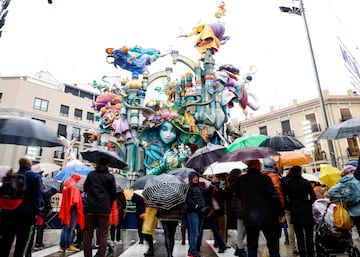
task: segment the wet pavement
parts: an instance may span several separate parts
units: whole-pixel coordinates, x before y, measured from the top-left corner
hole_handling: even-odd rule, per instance
[[[145,244],[139,244],[138,239],[137,230],[131,229],[126,230],[122,230],[121,238],[123,243],[119,245],[114,246],[113,251],[113,257],[143,257],[143,254],[147,249],[146,241]],[[45,249],[38,251],[33,251],[32,257],[78,257],[83,256],[83,251],[77,252],[67,252],[59,251],[59,247],[60,229],[45,229],[44,239]],[[225,257],[234,256],[236,245],[235,245],[237,233],[236,230],[228,230],[228,245],[232,247],[228,249],[223,253],[217,253],[218,249],[214,248],[214,243],[211,231],[205,229],[200,254],[204,257]],[[157,257],[167,257],[164,241],[163,229],[157,229],[156,233],[154,237],[155,255]],[[187,240],[185,245],[181,245],[181,234],[179,229],[176,234],[176,240],[174,250],[173,257],[186,257],[189,246]],[[283,236],[280,240],[280,253],[282,257],[293,257],[291,246],[284,244],[284,240]],[[268,257],[268,255],[265,241],[262,235],[260,235],[259,242],[259,248],[258,257]],[[359,241],[358,239],[353,239],[357,246]],[[95,254],[97,249],[93,249],[93,257]],[[343,254],[339,254],[335,256],[348,256]]]

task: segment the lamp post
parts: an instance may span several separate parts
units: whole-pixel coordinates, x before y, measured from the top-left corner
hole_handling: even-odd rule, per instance
[[[306,17],[302,0],[299,0],[299,8],[297,7],[285,7],[281,6],[279,7],[282,12],[291,13],[296,14],[302,16],[306,32],[307,39],[311,57],[317,88],[319,98],[320,102],[320,106],[323,118],[324,126],[326,130],[329,126],[329,124],[327,115],[326,111],[319,77],[313,49],[309,31],[307,23]],[[336,167],[337,166],[336,161],[333,144],[331,140],[327,140],[332,166]]]

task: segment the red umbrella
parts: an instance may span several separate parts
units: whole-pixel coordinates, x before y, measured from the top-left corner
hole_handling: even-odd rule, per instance
[[[217,161],[220,162],[226,162],[241,161],[259,159],[274,156],[279,155],[279,153],[271,148],[269,147],[244,147],[246,148],[241,148],[241,149],[226,153]]]

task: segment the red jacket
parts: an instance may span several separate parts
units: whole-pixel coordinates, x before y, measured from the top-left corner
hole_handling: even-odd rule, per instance
[[[69,180],[66,181],[62,193],[62,197],[59,214],[59,219],[70,228],[71,218],[71,207],[75,206],[77,213],[77,222],[82,230],[84,227],[84,216],[82,200],[80,190],[76,186],[76,184],[81,178],[80,174],[74,173]]]

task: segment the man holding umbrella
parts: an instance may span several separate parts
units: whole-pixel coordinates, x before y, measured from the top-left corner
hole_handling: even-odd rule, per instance
[[[85,212],[84,246],[84,257],[92,257],[92,241],[94,230],[97,227],[99,231],[99,244],[98,257],[104,257],[106,252],[107,241],[110,211],[113,203],[115,199],[116,187],[114,176],[109,173],[109,158],[101,158],[97,164],[96,170],[90,173],[87,177],[84,184],[84,191],[86,195]]]

